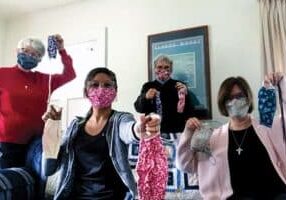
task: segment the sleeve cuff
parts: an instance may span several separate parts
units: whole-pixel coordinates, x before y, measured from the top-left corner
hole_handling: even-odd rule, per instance
[[[133,123],[132,127],[132,131],[134,138],[138,141],[140,141],[140,139],[136,134],[135,130],[136,126],[135,128],[135,123]]]
[[[67,55],[66,49],[62,49],[60,50],[59,51],[60,55]]]

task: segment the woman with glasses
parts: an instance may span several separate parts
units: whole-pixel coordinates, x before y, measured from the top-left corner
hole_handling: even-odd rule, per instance
[[[129,165],[128,158],[128,144],[141,138],[149,138],[159,134],[160,124],[160,116],[153,114],[144,117],[143,115],[137,123],[131,114],[126,112],[120,112],[112,109],[112,104],[117,95],[117,83],[115,74],[107,68],[95,68],[88,73],[84,85],[84,96],[88,98],[91,104],[91,108],[86,117],[74,119],[68,127],[61,145],[58,152],[51,153],[47,150],[50,148],[44,148],[44,166],[45,174],[49,176],[59,169],[60,173],[57,188],[55,194],[54,199],[91,199],[112,200],[135,199],[137,195],[136,184]],[[52,108],[42,117],[48,123],[55,123],[60,117],[61,113]],[[55,134],[51,133],[51,135],[45,133],[43,137],[44,147],[55,144],[59,142]]]
[[[187,121],[185,129],[182,135],[178,146],[177,163],[178,168],[190,173],[198,173],[199,185],[200,192],[204,200],[221,200],[225,199],[234,200],[279,200],[285,199],[286,187],[286,164],[285,166],[286,154],[280,150],[283,143],[282,135],[273,134],[270,129],[263,125],[261,125],[254,119],[250,115],[253,109],[253,97],[248,83],[242,77],[229,77],[221,84],[218,95],[218,106],[221,114],[229,118],[229,122],[217,129],[215,129],[209,139],[205,141],[210,151],[208,154],[192,150],[190,144],[195,132],[199,131],[202,122],[195,118],[191,118]]]
[[[55,38],[58,50],[61,56],[64,68],[62,74],[55,74],[51,75],[51,87],[49,90],[49,74],[45,74],[35,71],[30,71],[33,69],[39,64],[45,53],[45,48],[43,44],[40,40],[32,38],[23,39],[18,43],[17,52],[17,64],[12,67],[1,67],[0,70],[0,168],[17,167],[24,166],[26,156],[27,146],[31,139],[37,136],[41,136],[44,124],[41,118],[47,107],[47,101],[49,93],[68,82],[74,79],[76,75],[73,67],[71,58],[64,49],[64,41],[60,35],[56,35]]]
[[[168,56],[164,55],[160,55],[155,59],[154,64],[155,80],[153,81],[146,82],[142,87],[140,94],[134,103],[135,110],[140,113],[149,113],[153,112],[158,114],[162,117],[161,130],[162,133],[173,133],[182,132],[187,119],[192,116],[194,116],[194,110],[193,105],[190,104],[190,98],[187,86],[183,83],[181,81],[175,80],[171,77],[173,70],[173,62]]]

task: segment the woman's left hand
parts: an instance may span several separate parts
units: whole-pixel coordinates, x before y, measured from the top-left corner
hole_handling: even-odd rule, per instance
[[[56,42],[57,47],[59,51],[63,49],[64,49],[64,41],[61,35],[57,34],[55,35],[54,35]]]
[[[187,94],[187,86],[184,84],[180,82],[177,82],[175,86],[178,92],[179,91],[185,91],[183,92]]]
[[[283,73],[279,72],[274,72],[276,73],[271,73],[265,76],[264,82],[264,86],[267,87],[269,87],[271,85],[276,86],[280,81],[283,77]]]

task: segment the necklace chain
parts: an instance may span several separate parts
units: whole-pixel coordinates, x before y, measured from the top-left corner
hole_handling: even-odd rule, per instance
[[[240,144],[238,144],[237,140],[234,133],[233,134],[233,130],[230,130],[231,133],[233,137],[234,141],[238,148],[236,150],[239,156],[243,150],[241,147],[242,146],[246,135],[248,131],[248,128],[247,128],[244,133],[243,137]]]

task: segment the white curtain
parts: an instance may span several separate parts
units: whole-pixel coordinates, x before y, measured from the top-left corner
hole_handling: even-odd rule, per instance
[[[272,72],[286,72],[286,0],[258,0],[259,3],[262,29],[262,51],[264,70],[264,74]]]

